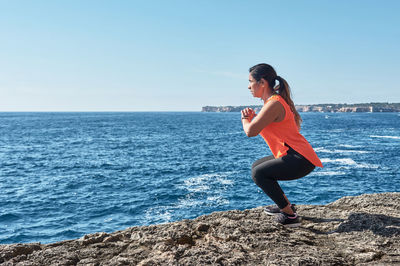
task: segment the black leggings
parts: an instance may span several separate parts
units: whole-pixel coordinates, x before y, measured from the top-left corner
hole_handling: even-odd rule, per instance
[[[252,166],[252,177],[255,183],[277,204],[281,210],[289,204],[284,197],[284,193],[277,181],[280,180],[294,180],[305,176],[314,170],[315,166],[301,155],[291,148],[290,147],[286,155],[280,158],[274,158],[274,156],[270,156],[262,158],[254,162]]]

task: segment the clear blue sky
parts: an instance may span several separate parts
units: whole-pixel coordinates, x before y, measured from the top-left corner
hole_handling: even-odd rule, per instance
[[[248,91],[248,68],[254,64],[265,62],[273,65],[279,74],[289,82],[296,104],[328,103],[400,102],[400,1],[395,0],[289,1],[188,1],[99,1],[80,1],[0,0],[0,111],[200,111],[203,105],[240,105],[261,104],[260,100],[254,99]]]

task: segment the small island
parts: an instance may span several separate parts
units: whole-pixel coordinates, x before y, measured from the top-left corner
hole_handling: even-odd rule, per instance
[[[400,112],[400,103],[360,103],[358,104],[325,104],[303,105],[296,105],[297,111],[302,112],[358,112]],[[262,105],[253,105],[251,106],[208,106],[202,107],[202,112],[239,112],[243,109],[249,107],[253,109],[257,112],[261,109]]]

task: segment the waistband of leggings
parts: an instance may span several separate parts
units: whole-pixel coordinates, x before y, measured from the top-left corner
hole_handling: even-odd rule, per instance
[[[296,151],[291,147],[285,143],[285,147],[286,146],[290,149],[288,149],[287,153],[294,154],[298,155],[304,158],[305,157]]]

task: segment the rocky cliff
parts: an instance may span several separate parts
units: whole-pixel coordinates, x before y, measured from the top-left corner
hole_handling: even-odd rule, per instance
[[[296,109],[300,112],[400,112],[400,103],[363,103],[359,104],[327,104],[305,105],[296,105]],[[239,112],[243,109],[247,107],[253,108],[257,112],[261,109],[262,105],[258,106],[208,106],[202,107],[202,112]]]
[[[49,244],[32,243],[28,244],[0,245],[0,265],[207,265],[324,265],[400,265],[400,193],[382,193],[343,198],[326,205],[298,205],[298,212],[303,218],[301,227],[295,228],[286,228],[275,223],[273,217],[265,214],[262,207],[243,211],[235,210],[223,212],[217,212],[199,217],[193,220],[185,220],[166,224],[136,227],[112,233],[98,233],[84,236],[78,239]]]

